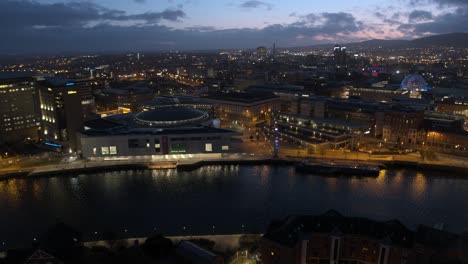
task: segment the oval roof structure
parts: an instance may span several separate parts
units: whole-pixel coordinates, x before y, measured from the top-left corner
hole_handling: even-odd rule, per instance
[[[163,107],[148,111],[141,112],[135,115],[135,120],[138,122],[150,125],[176,125],[181,124],[194,123],[198,121],[202,121],[210,116],[208,113],[197,109],[185,107],[179,107],[176,106],[172,107]]]

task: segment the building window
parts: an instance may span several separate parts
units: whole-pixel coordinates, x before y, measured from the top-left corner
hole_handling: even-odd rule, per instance
[[[205,151],[208,152],[212,152],[213,151],[212,147],[212,143],[206,143],[205,146]]]
[[[97,155],[97,148],[93,148],[93,155]]]
[[[159,143],[157,143],[153,146],[155,147],[155,152],[160,152],[161,150],[160,149],[161,147]]]
[[[106,147],[101,147],[101,154],[104,155],[109,155],[109,147],[105,146]]]
[[[131,148],[144,148],[146,145],[146,141],[143,139],[128,139],[128,147]]]
[[[171,153],[186,153],[186,145],[184,144],[178,143],[174,143],[176,144],[171,144],[170,147]]]
[[[111,146],[109,147],[110,155],[116,155],[117,153],[117,147],[115,146]]]
[[[227,151],[229,150],[229,146],[222,146],[222,150]]]

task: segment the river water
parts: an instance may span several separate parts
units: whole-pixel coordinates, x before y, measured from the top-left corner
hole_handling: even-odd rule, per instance
[[[82,231],[86,240],[99,239],[103,231],[111,231],[127,237],[145,236],[155,231],[168,235],[217,234],[248,232],[262,233],[271,219],[293,214],[320,214],[332,208],[345,215],[370,217],[379,220],[398,219],[413,230],[419,224],[432,225],[443,222],[449,231],[458,232],[468,231],[468,179],[451,177],[442,173],[424,173],[402,170],[382,171],[379,177],[363,179],[351,178],[333,178],[296,173],[293,166],[232,166],[206,166],[191,172],[179,172],[175,170],[148,170],[108,172],[73,176],[67,175],[29,179],[16,179],[0,182],[0,243],[5,242],[5,247],[27,245],[55,222],[62,221]]]

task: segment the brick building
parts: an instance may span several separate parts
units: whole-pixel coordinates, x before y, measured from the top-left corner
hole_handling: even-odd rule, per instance
[[[296,263],[307,264],[311,263],[336,264],[382,264],[441,263],[436,261],[442,259],[446,261],[462,261],[449,263],[464,263],[468,254],[462,250],[468,243],[466,239],[454,234],[423,226],[419,226],[416,232],[407,228],[397,220],[381,222],[365,218],[344,216],[332,210],[321,215],[309,216],[290,216],[280,221],[272,222],[260,242],[260,250],[262,263],[266,264],[273,263]]]

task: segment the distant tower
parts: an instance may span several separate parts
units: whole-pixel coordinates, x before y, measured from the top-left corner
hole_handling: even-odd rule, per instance
[[[258,47],[256,51],[258,57],[261,58],[265,58],[267,57],[268,49],[266,47],[262,46],[260,47]]]
[[[274,60],[276,56],[276,42],[274,42],[273,45],[272,54]]]
[[[216,76],[215,72],[213,67],[209,67],[207,70],[207,77],[210,78],[215,78]]]
[[[137,53],[137,60],[140,60],[140,53]]]
[[[338,45],[337,44],[334,48],[334,53],[335,67],[338,68],[346,68],[347,64],[347,54],[346,47],[342,47]]]
[[[90,69],[90,79],[94,79],[94,69]]]

